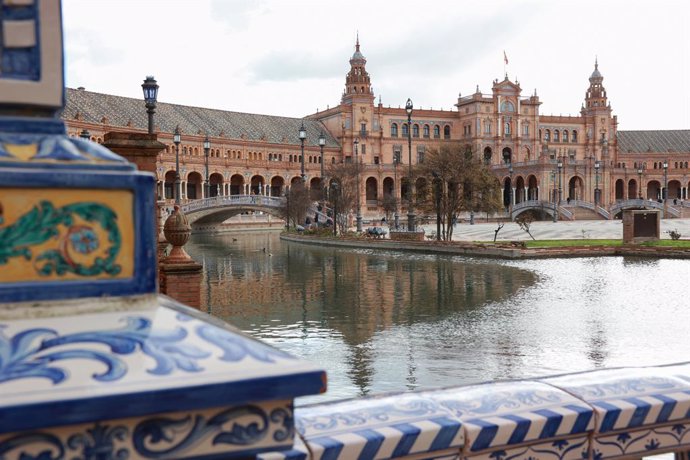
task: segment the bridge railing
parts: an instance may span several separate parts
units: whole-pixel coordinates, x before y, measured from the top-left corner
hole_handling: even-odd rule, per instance
[[[260,206],[278,208],[282,207],[285,202],[285,197],[273,197],[258,195],[229,195],[225,196],[219,196],[202,199],[194,200],[182,205],[181,208],[182,212],[186,214],[206,209],[231,205],[235,205]]]
[[[608,220],[612,219],[611,218],[611,213],[607,210],[604,208],[600,206],[597,206],[596,208],[596,212]]]

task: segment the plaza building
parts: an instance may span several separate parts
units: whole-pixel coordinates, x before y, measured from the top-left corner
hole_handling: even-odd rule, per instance
[[[360,181],[361,208],[365,218],[381,218],[383,201],[395,196],[403,213],[408,202],[407,181],[412,165],[419,163],[430,150],[449,143],[468,145],[483,162],[492,168],[501,184],[506,209],[528,204],[558,203],[569,218],[612,218],[611,207],[625,200],[645,199],[657,202],[667,196],[668,206],[680,208],[690,189],[690,130],[619,131],[597,61],[590,75],[579,116],[541,115],[538,92],[524,95],[519,82],[508,79],[494,80],[487,94],[477,87],[474,93],[458,97],[453,110],[412,109],[409,118],[405,108],[385,107],[375,96],[358,39],[339,105],[301,118],[261,115],[162,103],[157,104],[154,131],[166,147],[157,157],[158,196],[173,199],[176,157],[179,153],[182,200],[204,198],[208,164],[208,196],[248,194],[278,196],[304,176],[309,187],[317,191],[330,165],[358,161],[364,165]],[[66,107],[62,115],[70,136],[82,135],[107,146],[109,132],[147,132],[147,118],[143,100],[91,92],[80,88],[66,90]],[[416,178],[412,193],[423,194],[428,188],[425,178]],[[172,135],[178,127],[182,141],[176,148]],[[307,134],[303,145],[298,134],[303,126]],[[203,145],[207,136],[210,144],[207,158]]]

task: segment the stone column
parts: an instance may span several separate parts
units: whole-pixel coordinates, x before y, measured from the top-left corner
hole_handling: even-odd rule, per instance
[[[200,308],[201,302],[201,294],[200,289],[201,281],[202,265],[193,261],[183,248],[191,234],[191,227],[182,211],[176,204],[173,212],[165,222],[164,229],[165,236],[172,246],[171,253],[161,262],[160,291],[180,302],[196,308]]]

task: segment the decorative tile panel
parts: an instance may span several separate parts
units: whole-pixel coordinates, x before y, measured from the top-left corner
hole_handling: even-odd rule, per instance
[[[0,454],[3,459],[40,460],[77,459],[163,459],[182,458],[189,459],[226,458],[235,454],[246,456],[269,450],[276,453],[291,448],[294,436],[292,406],[291,400],[246,404],[202,410],[165,413],[144,417],[106,420],[98,422],[0,435]]]
[[[576,460],[580,460],[588,458],[588,451],[589,445],[587,436],[579,436],[566,439],[558,439],[543,443],[530,444],[527,446],[515,447],[484,452],[475,455],[468,451],[463,458],[469,460]]]
[[[169,411],[179,411],[256,401],[281,399],[325,391],[325,376],[322,370],[251,338],[228,326],[208,322],[203,315],[161,298],[162,305],[154,305],[147,309],[28,320],[1,321],[0,329],[0,433],[140,415]]]
[[[296,428],[311,451],[314,459],[358,458],[375,459],[393,458],[423,453],[433,453],[432,456],[458,453],[464,442],[464,435],[460,421],[454,418],[445,410],[432,400],[417,394],[409,394],[370,399],[357,400],[300,408],[296,409]]]
[[[479,385],[426,393],[426,397],[434,400],[442,407],[450,411],[452,415],[461,420],[466,432],[466,454],[490,450],[542,440],[575,436],[590,432],[594,426],[592,409],[586,404],[567,393],[541,383],[525,381]]]

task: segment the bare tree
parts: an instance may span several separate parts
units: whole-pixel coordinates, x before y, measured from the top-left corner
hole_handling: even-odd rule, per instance
[[[527,212],[522,212],[519,216],[515,218],[515,221],[523,231],[525,231],[534,241],[535,239],[531,232],[530,227],[532,222],[534,221],[534,217],[531,213]]]
[[[288,225],[294,228],[298,225],[304,225],[308,211],[312,203],[308,190],[302,182],[297,182],[286,191],[286,201],[281,210],[282,217],[288,221]]]
[[[468,211],[477,212],[495,212],[501,208],[500,195],[500,184],[492,172],[474,154],[469,145],[451,144],[444,144],[438,148],[429,150],[423,163],[419,164],[416,169],[419,176],[424,177],[427,182],[435,186],[426,188],[425,196],[421,198],[418,190],[418,198],[423,211],[430,214],[436,214],[437,199],[436,193],[441,193],[437,203],[440,209],[442,229],[442,239],[447,241],[452,239],[453,223],[459,213]]]
[[[334,219],[337,223],[340,229],[341,233],[347,232],[349,227],[348,222],[348,214],[353,214],[356,209],[358,195],[357,192],[357,177],[361,172],[363,168],[360,163],[348,162],[350,163],[330,164],[327,171],[327,183],[332,184],[337,184],[337,188],[329,187],[330,193],[331,191],[329,200],[334,211]]]
[[[497,229],[493,231],[495,232],[495,233],[493,241],[496,242],[497,236],[500,231],[504,226],[506,224],[502,223],[498,223]]]

